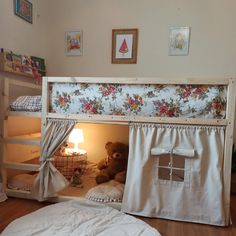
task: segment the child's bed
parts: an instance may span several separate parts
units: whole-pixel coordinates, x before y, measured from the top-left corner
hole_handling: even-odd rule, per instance
[[[130,151],[129,156],[128,171],[122,206],[123,211],[133,214],[204,223],[216,225],[228,225],[230,221],[229,211],[230,191],[231,153],[232,149],[235,100],[235,79],[154,79],[120,78],[81,78],[45,77],[43,81],[42,108],[42,138],[41,167],[33,189],[33,196],[42,201],[55,196],[59,192],[63,195],[62,189],[66,187],[68,183],[52,164],[52,157],[56,150],[66,139],[76,123],[91,123],[124,124],[129,125],[130,129],[129,138]]]

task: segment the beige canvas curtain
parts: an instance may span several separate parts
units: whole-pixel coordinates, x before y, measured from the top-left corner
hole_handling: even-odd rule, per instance
[[[139,215],[203,223],[218,225],[225,225],[224,202],[222,191],[223,191],[223,182],[222,177],[223,165],[224,127],[208,127],[176,125],[140,124],[130,124],[130,138],[129,142],[130,146],[128,170],[123,200],[122,209],[125,212]]]
[[[0,173],[0,202],[2,202],[6,200],[7,198],[7,197],[3,190],[2,178],[1,177],[1,171]]]
[[[51,162],[54,154],[58,147],[64,143],[73,129],[77,121],[71,120],[48,119],[46,129],[42,140],[41,149],[41,163],[40,170],[38,176],[35,181],[33,188],[32,195],[40,201],[42,201],[48,198],[56,195],[56,193],[64,188],[68,185],[68,181],[65,178],[54,166]]]

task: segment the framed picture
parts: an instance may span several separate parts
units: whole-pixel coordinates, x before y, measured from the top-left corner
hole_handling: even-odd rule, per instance
[[[66,45],[66,55],[71,56],[81,56],[82,54],[83,43],[82,36],[82,31],[67,31],[65,35]]]
[[[138,33],[138,29],[113,29],[112,32],[112,63],[115,64],[136,64],[137,62],[137,49]]]
[[[32,24],[33,10],[33,8],[32,3],[26,0],[14,0],[14,13],[21,18],[28,22]]]
[[[188,55],[189,49],[190,28],[191,27],[170,27],[169,47],[169,55]]]

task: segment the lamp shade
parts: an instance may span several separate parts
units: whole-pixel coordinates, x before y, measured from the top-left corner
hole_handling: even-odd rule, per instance
[[[84,138],[82,129],[73,129],[69,136],[69,137],[68,141],[74,143],[82,143],[84,142]]]

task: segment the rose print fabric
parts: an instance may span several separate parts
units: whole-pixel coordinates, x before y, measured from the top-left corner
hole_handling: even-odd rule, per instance
[[[67,83],[53,83],[51,94],[51,112],[77,114],[96,114],[109,115],[132,116],[157,117],[171,117],[202,118],[221,119],[225,118],[226,104],[226,98],[227,90],[226,86],[200,85],[161,85],[139,84],[101,84]]]

